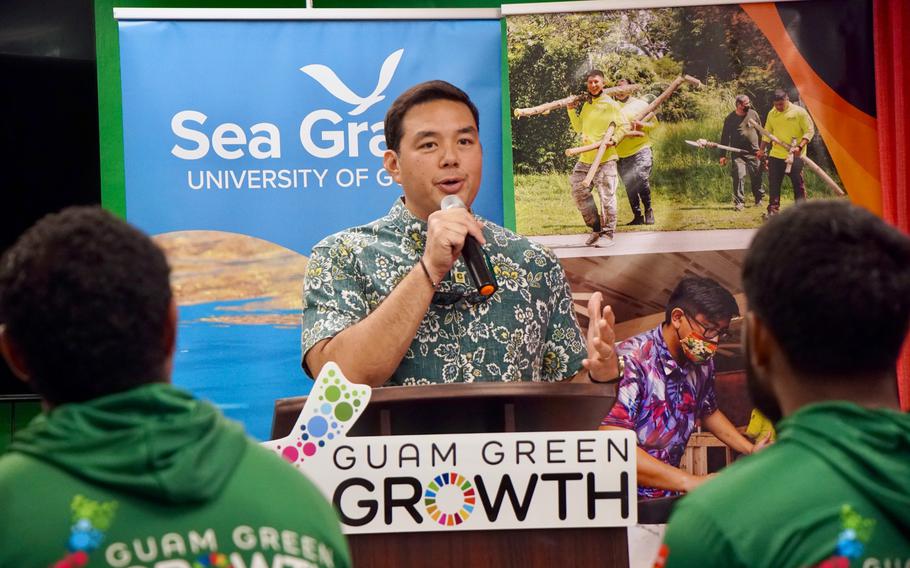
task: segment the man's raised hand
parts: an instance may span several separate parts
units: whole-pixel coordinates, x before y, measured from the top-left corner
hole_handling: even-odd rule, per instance
[[[594,382],[604,382],[612,380],[618,377],[619,371],[618,363],[614,345],[615,339],[614,329],[615,317],[610,306],[602,307],[603,298],[601,292],[595,292],[589,300],[587,308],[589,319],[589,323],[586,340],[588,355],[583,361],[583,365]]]

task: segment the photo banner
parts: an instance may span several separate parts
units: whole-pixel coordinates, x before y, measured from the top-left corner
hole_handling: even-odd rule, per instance
[[[696,277],[727,292],[736,305],[729,315],[728,337],[720,338],[709,369],[711,395],[723,416],[754,442],[774,432],[771,422],[756,409],[747,391],[747,376],[740,315],[749,310],[741,276],[747,250],[756,230],[769,218],[805,199],[846,199],[875,213],[881,213],[871,0],[741,3],[668,0],[662,2],[602,1],[503,6],[514,197],[515,229],[554,251],[564,268],[582,330],[590,325],[585,306],[594,293],[600,293],[615,317],[614,336],[621,352],[637,352],[664,332],[668,304],[685,279]],[[712,473],[732,462],[731,452],[711,463],[700,457],[726,444],[707,430],[690,436],[678,467],[696,476]],[[622,125],[619,136],[605,141],[611,123]],[[798,162],[788,146],[798,143],[805,147]],[[625,405],[616,404],[609,419],[620,419]]]
[[[300,293],[307,259],[314,244],[341,229],[370,222],[386,213],[402,191],[382,169],[384,115],[394,98],[414,84],[431,79],[447,80],[466,91],[479,108],[485,182],[473,207],[477,214],[502,223],[500,21],[467,19],[390,21],[173,21],[120,20],[120,35],[127,220],[153,236],[169,256],[181,319],[174,383],[216,403],[258,438],[266,440],[275,398],[305,394],[312,383],[300,369],[299,332]]]
[[[765,219],[799,199],[846,198],[880,215],[881,205],[873,78],[865,73],[872,66],[871,2],[838,3],[811,0],[802,2],[750,3],[665,2],[668,7],[636,8],[635,3],[577,2],[503,8],[509,82],[516,230],[554,249],[558,257],[619,254],[741,248]],[[603,154],[602,163],[616,162],[619,179],[614,187],[604,187],[609,203],[602,207],[605,230],[618,238],[600,247],[585,245],[595,224],[591,179],[569,182],[575,164],[590,165],[604,130],[580,116],[594,111],[593,95],[586,86],[587,74],[596,70],[604,86],[603,98],[597,90],[600,120],[630,125]],[[806,146],[793,179],[779,180],[789,145],[799,142]],[[746,97],[750,116],[736,114],[735,97]],[[773,98],[779,89],[789,100],[775,115]],[[757,156],[762,136],[768,146]],[[831,24],[817,27],[819,19]],[[748,176],[747,188],[739,180]]]

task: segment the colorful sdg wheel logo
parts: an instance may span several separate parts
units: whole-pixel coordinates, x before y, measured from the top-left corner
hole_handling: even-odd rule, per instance
[[[455,472],[448,472],[437,476],[427,485],[424,495],[424,502],[427,513],[432,520],[443,526],[457,526],[466,521],[474,510],[476,499],[475,491],[471,483],[461,475]]]
[[[334,440],[339,439],[354,422],[355,415],[365,407],[369,401],[370,388],[362,385],[355,385],[347,381],[335,365],[331,364],[320,376],[307,401],[302,416],[310,415],[297,422],[296,431],[274,448],[285,460],[298,466]]]

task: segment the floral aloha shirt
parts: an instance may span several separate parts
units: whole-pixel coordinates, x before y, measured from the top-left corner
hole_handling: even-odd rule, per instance
[[[573,313],[571,294],[562,268],[551,251],[488,221],[484,222],[485,249],[500,287],[488,301],[471,303],[473,287],[462,259],[458,259],[449,274],[443,279],[408,351],[386,386],[480,381],[558,381],[576,374],[586,353],[586,346]],[[412,269],[424,251],[427,224],[410,213],[399,197],[387,215],[367,225],[348,229],[327,237],[313,248],[304,282],[301,344],[304,356],[317,342],[335,335],[368,316]]]
[[[671,356],[659,324],[656,328],[625,340],[617,346],[617,353],[624,358],[625,367],[623,377],[618,385],[616,402],[601,424],[635,430],[638,446],[654,457],[674,467],[678,467],[689,439],[696,426],[696,419],[709,416],[717,410],[714,365],[713,361],[700,365],[688,362],[682,366]],[[655,488],[639,486],[639,496],[648,498],[670,496],[679,493]]]

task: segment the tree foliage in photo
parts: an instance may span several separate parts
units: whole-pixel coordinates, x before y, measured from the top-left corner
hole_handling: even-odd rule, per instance
[[[686,130],[704,132],[710,139],[719,136],[723,119],[732,109],[735,94],[748,94],[762,118],[770,108],[773,89],[790,87],[794,101],[797,93],[772,47],[747,15],[736,5],[642,10],[617,10],[563,14],[538,14],[508,17],[508,57],[512,108],[525,108],[585,92],[584,74],[594,68],[603,70],[608,87],[622,77],[644,86],[636,95],[651,101],[679,74],[689,74],[705,82],[702,89],[683,87],[661,105],[658,114],[661,122],[679,125],[673,132]],[[576,159],[564,156],[565,149],[579,145],[580,141],[571,128],[564,108],[547,114],[512,120],[513,158],[515,174],[558,172],[568,173]],[[660,154],[692,153],[688,148],[668,148],[659,138],[664,127],[655,134],[655,182],[662,178]],[[678,172],[667,179],[678,179]]]

